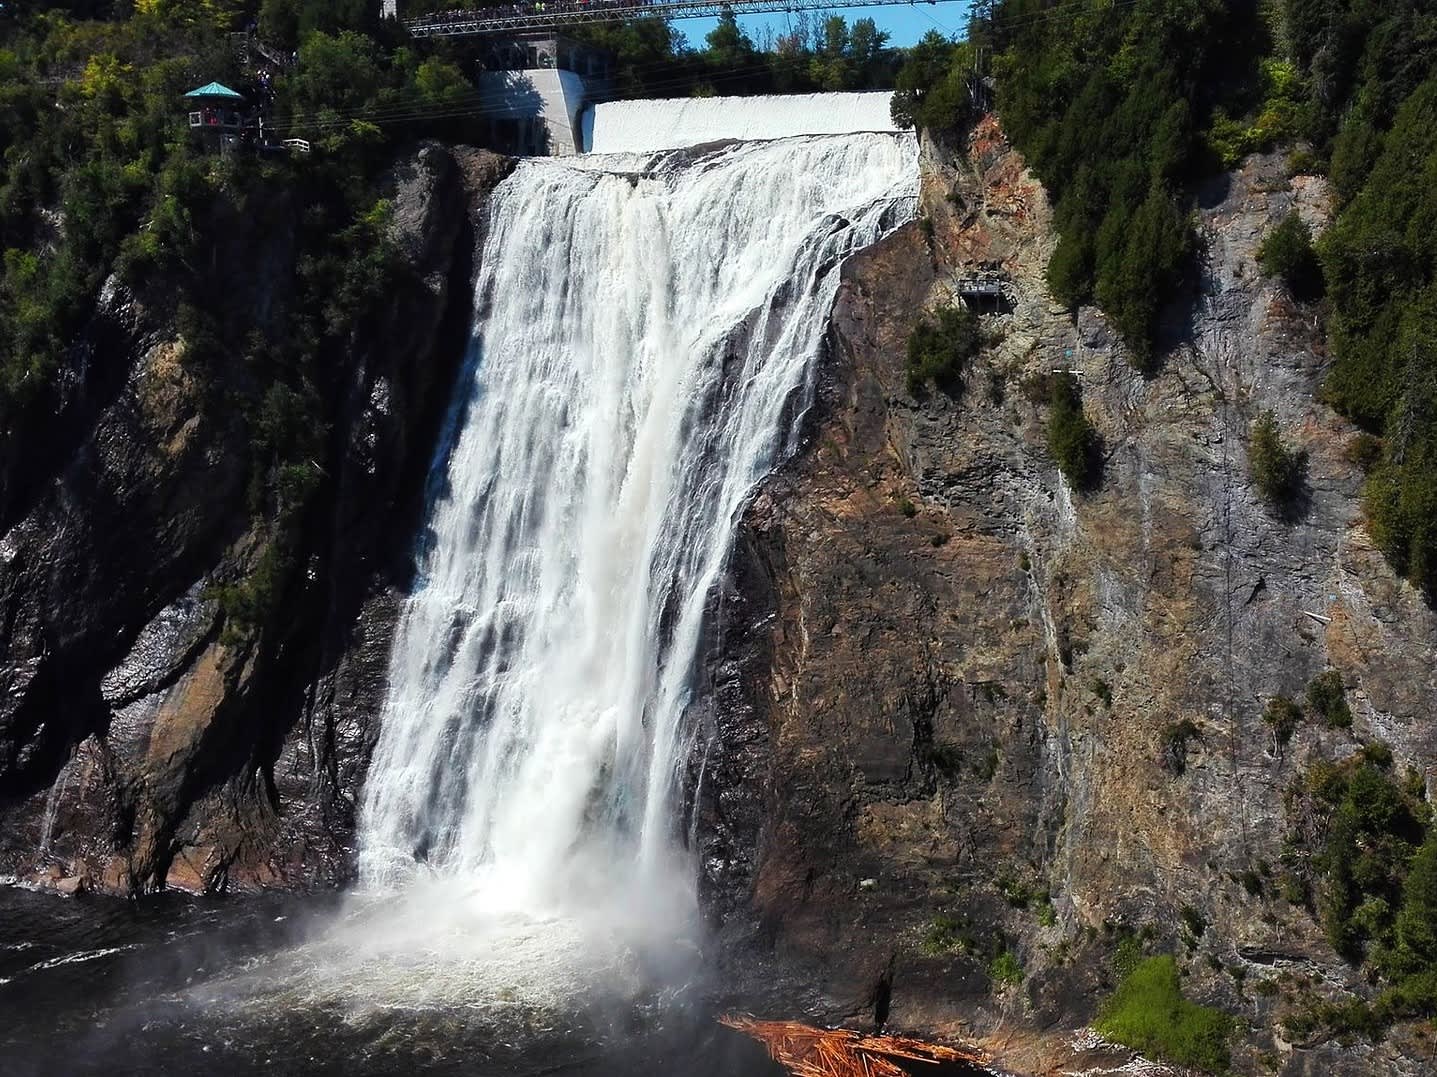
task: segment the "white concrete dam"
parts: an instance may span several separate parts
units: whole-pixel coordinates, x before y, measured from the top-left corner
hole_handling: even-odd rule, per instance
[[[631,100],[602,103],[586,109],[582,117],[582,148],[589,153],[645,152],[687,147],[725,140],[759,141],[802,135],[847,134],[898,131],[890,115],[891,92],[877,92]]]

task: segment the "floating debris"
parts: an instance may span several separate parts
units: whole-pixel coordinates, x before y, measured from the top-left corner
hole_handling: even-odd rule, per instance
[[[870,1035],[847,1029],[821,1029],[793,1021],[764,1021],[745,1015],[723,1015],[719,1020],[723,1025],[746,1034],[764,1044],[771,1058],[787,1069],[795,1077],[909,1077],[908,1072],[896,1063],[895,1059],[929,1064],[962,1063],[982,1066],[987,1060],[979,1054],[899,1036]]]

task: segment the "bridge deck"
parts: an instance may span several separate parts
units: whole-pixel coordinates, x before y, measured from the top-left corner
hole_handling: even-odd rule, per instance
[[[616,21],[655,15],[670,18],[716,17],[726,9],[738,14],[832,10],[892,5],[905,0],[731,0],[725,3],[700,0],[540,0],[536,3],[527,3],[498,8],[441,12],[404,20],[404,26],[416,37],[445,37],[500,33],[518,33],[559,29],[578,24]],[[933,5],[941,0],[906,0],[912,6],[922,3]]]

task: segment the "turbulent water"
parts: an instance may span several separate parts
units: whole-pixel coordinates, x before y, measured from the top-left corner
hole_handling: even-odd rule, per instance
[[[689,869],[676,860],[684,776],[705,738],[687,717],[704,612],[747,496],[789,443],[808,393],[844,258],[913,214],[917,152],[911,136],[854,134],[731,145],[703,153],[526,161],[495,191],[476,295],[476,337],[472,381],[434,505],[419,587],[405,610],[392,655],[389,694],[363,804],[360,867],[365,887],[382,892],[421,878],[462,878],[489,907],[542,916],[607,908],[650,922],[683,912]]]

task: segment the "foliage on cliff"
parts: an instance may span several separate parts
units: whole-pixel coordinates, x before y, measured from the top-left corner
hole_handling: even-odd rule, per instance
[[[1301,497],[1305,480],[1306,454],[1289,446],[1282,437],[1274,412],[1266,411],[1253,423],[1248,449],[1250,476],[1265,502],[1281,516],[1292,512]]]
[[[1420,776],[1414,771],[1398,779],[1389,773],[1392,754],[1379,744],[1343,763],[1315,762],[1287,796],[1291,830],[1284,862],[1292,881],[1288,887],[1315,910],[1334,949],[1353,962],[1365,966],[1382,987],[1374,1001],[1312,1005],[1290,1016],[1288,1023],[1300,1035],[1325,1027],[1339,1033],[1359,1032],[1375,1036],[1395,1019],[1437,1014],[1437,832]]]
[[[1198,245],[1190,214],[1196,181],[1238,163],[1248,153],[1288,144],[1294,170],[1327,170],[1343,205],[1313,254],[1306,226],[1292,215],[1267,236],[1260,257],[1265,272],[1283,277],[1301,302],[1329,296],[1333,367],[1324,392],[1332,405],[1384,440],[1367,485],[1364,505],[1373,537],[1397,570],[1431,595],[1437,585],[1437,276],[1437,24],[1424,0],[1375,4],[1368,0],[1285,0],[1273,6],[1212,0],[1138,0],[1125,6],[1055,5],[1046,0],[997,0],[969,23],[970,46],[925,39],[899,74],[894,117],[941,132],[959,129],[970,113],[973,56],[989,48],[1004,128],[1049,190],[1060,240],[1047,271],[1052,292],[1070,306],[1094,301],[1111,317],[1141,369],[1152,363],[1164,309],[1177,297]]]
[[[0,299],[0,414],[9,426],[51,411],[73,347],[82,340],[102,281],[113,272],[140,295],[157,323],[172,323],[187,365],[207,387],[216,421],[242,423],[250,447],[250,509],[261,548],[248,577],[217,588],[232,641],[263,629],[291,579],[304,512],[324,483],[327,435],[347,347],[392,283],[393,257],[385,236],[386,205],[377,199],[375,178],[392,156],[394,138],[433,132],[422,123],[391,127],[385,116],[440,105],[466,83],[453,65],[334,23],[339,8],[294,4],[299,63],[275,76],[271,121],[311,137],[316,151],[306,158],[219,156],[205,150],[188,129],[185,90],[212,80],[226,82],[254,100],[262,93],[256,72],[241,65],[225,33],[259,15],[273,17],[279,5],[172,1],[139,4],[127,17],[100,18],[110,7],[74,4],[17,22],[0,21],[0,135],[6,148],[0,173],[0,240],[5,247]]]
[[[1397,111],[1391,129],[1379,136],[1382,145],[1371,171],[1319,245],[1332,304],[1331,333],[1335,363],[1325,390],[1333,405],[1385,439],[1383,458],[1370,476],[1365,504],[1374,537],[1397,569],[1430,592],[1437,583],[1437,124],[1437,77],[1420,85]]]
[[[301,63],[291,76],[277,79],[276,122],[323,133],[327,158],[301,164],[224,162],[199,150],[186,125],[185,91],[211,79],[231,83],[255,97],[253,73],[242,70],[223,32],[254,13],[246,5],[201,3],[142,3],[130,18],[77,22],[58,10],[35,15],[23,23],[0,21],[0,141],[6,149],[0,171],[0,238],[5,250],[0,313],[0,414],[27,406],[48,392],[64,354],[90,315],[101,280],[116,267],[134,282],[158,272],[174,274],[180,298],[199,303],[225,282],[203,279],[200,254],[223,246],[221,203],[239,206],[252,197],[271,200],[283,189],[332,211],[336,200],[345,203],[351,217],[373,200],[360,193],[384,155],[390,133],[358,117],[364,110],[445,93],[458,73],[438,61],[420,62],[405,49],[386,53],[374,40],[351,30],[332,36],[312,31],[300,46]]]
[[[786,34],[766,34],[757,41],[741,27],[731,12],[724,13],[699,50],[670,23],[656,16],[572,28],[573,37],[612,51],[617,59],[617,89],[621,96],[669,97],[868,90],[892,85],[899,53],[888,46],[888,35],[870,17],[849,22],[840,15],[811,16],[808,12],[796,12]]]
[[[1280,277],[1286,282],[1296,298],[1305,301],[1319,296],[1323,288],[1322,270],[1312,243],[1311,230],[1296,212],[1291,212],[1265,236],[1258,253],[1259,264],[1265,274]]]
[[[1048,446],[1060,470],[1076,491],[1090,490],[1098,484],[1102,470],[1101,447],[1099,436],[1083,410],[1081,391],[1077,377],[1069,372],[1051,374],[1045,380],[1048,407],[1047,432]]]
[[[1007,132],[1045,184],[1053,200],[1060,242],[1047,272],[1055,296],[1072,305],[1096,301],[1114,321],[1140,367],[1150,362],[1160,313],[1176,291],[1195,247],[1188,184],[1212,166],[1201,136],[1215,105],[1239,92],[1251,77],[1251,39],[1260,39],[1252,6],[1205,0],[1143,0],[1122,9],[1095,7],[1050,10],[1041,0],[1003,0],[995,6],[993,28],[999,111]]]
[[[1143,958],[1135,943],[1130,941],[1120,951],[1117,967],[1122,979],[1113,995],[1105,1002],[1094,1026],[1103,1036],[1160,1059],[1213,1072],[1225,1072],[1229,1065],[1228,1043],[1236,1029],[1236,1020],[1222,1011],[1194,1003],[1183,997],[1176,961],[1169,954]]]
[[[961,391],[963,376],[969,363],[985,344],[985,337],[976,316],[961,301],[957,306],[944,308],[937,313],[935,320],[924,319],[915,328],[909,339],[907,347],[907,385],[910,393],[919,394],[927,383],[932,382],[945,392],[956,395]]]
[[[929,31],[909,52],[897,76],[891,110],[894,123],[903,128],[919,127],[940,135],[952,135],[971,118],[974,108],[971,80],[975,47],[971,43],[950,41],[936,31]]]

